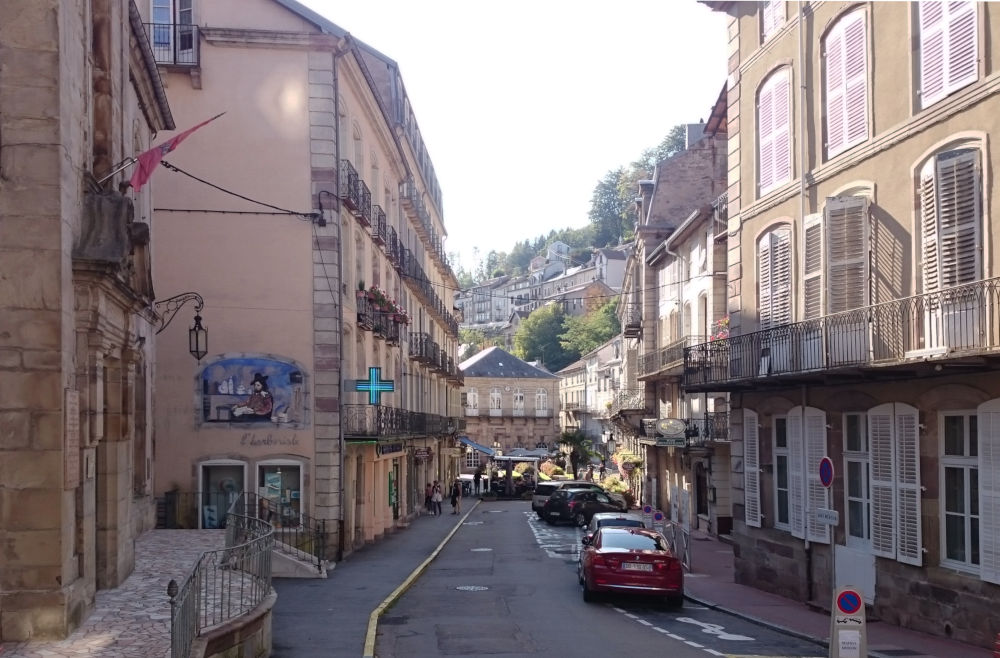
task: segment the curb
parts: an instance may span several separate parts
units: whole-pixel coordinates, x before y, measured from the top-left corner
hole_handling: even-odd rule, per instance
[[[828,650],[830,646],[829,641],[821,639],[800,631],[756,617],[750,614],[737,610],[685,593],[685,598],[695,603],[739,618],[749,622],[802,640],[811,642]],[[883,653],[869,648],[867,655],[870,658],[894,658],[894,655]]]
[[[382,614],[392,606],[413,584],[443,549],[473,511],[482,503],[481,499],[475,502],[470,508],[458,521],[452,529],[424,561],[384,600],[370,613],[364,648],[363,658],[375,658],[375,648],[378,620]]]

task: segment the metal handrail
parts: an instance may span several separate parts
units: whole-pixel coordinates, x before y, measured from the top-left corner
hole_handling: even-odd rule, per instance
[[[188,576],[180,586],[172,579],[168,585],[171,610],[171,658],[187,658],[194,640],[205,631],[229,620],[250,613],[271,591],[271,553],[274,543],[273,526],[265,521],[239,512],[246,508],[246,498],[242,494],[229,509],[226,518],[225,548],[203,553]]]
[[[148,39],[153,52],[154,59],[157,64],[191,67],[200,66],[200,43],[199,26],[190,24],[144,23]]]

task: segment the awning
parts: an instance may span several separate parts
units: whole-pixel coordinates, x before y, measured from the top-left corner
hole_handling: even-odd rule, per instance
[[[490,448],[473,441],[466,436],[459,436],[458,439],[461,443],[467,446],[470,446],[479,451],[489,456],[494,456],[494,450]]]

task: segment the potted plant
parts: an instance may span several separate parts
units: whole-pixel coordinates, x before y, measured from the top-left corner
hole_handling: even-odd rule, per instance
[[[367,296],[365,288],[365,284],[364,280],[358,280],[358,288],[356,292],[356,296],[359,300]]]

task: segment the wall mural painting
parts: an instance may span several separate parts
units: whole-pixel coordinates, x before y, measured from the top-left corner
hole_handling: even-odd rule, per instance
[[[269,423],[289,429],[308,427],[309,415],[307,375],[302,367],[293,361],[270,355],[241,354],[237,355],[224,355],[205,365],[199,376],[200,401],[201,405],[200,422],[204,424],[218,424],[228,426]]]

